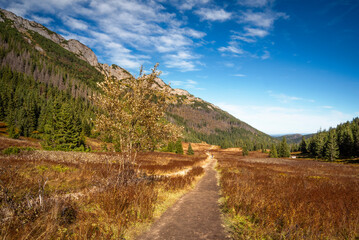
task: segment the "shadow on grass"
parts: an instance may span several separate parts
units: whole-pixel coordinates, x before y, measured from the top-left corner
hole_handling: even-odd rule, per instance
[[[359,164],[359,158],[355,158],[357,159],[346,159],[340,160],[340,162],[348,164]]]

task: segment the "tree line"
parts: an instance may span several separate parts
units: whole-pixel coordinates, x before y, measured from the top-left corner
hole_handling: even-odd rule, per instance
[[[299,148],[301,152],[315,158],[328,159],[326,160],[332,161],[337,158],[350,158],[359,157],[359,118],[355,118],[351,121],[340,124],[335,128],[331,128],[325,131],[320,130],[319,132],[307,140],[304,137],[299,145]]]

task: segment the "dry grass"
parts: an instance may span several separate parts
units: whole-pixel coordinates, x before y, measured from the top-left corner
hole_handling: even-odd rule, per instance
[[[0,135],[0,151],[2,151],[2,150],[12,146],[19,147],[29,147],[33,148],[40,149],[42,148],[40,143],[39,141],[35,139],[22,137],[19,139],[13,139],[5,137]]]
[[[38,151],[22,152],[16,155],[0,155],[0,239],[57,239],[118,239],[124,237],[129,229],[133,226],[143,222],[151,222],[158,204],[163,204],[163,197],[187,189],[204,170],[197,165],[204,161],[207,156],[203,153],[198,153],[194,156],[179,155],[164,153],[139,153],[138,162],[133,165],[127,163],[121,171],[118,162],[121,154],[115,153],[82,153],[76,152]],[[192,168],[185,176],[165,176],[162,174],[188,168]]]
[[[171,153],[155,152],[153,153],[139,153],[138,156],[137,161],[139,168],[149,174],[155,174],[159,175],[162,174],[166,174],[180,171],[184,169],[192,168],[194,166],[201,166],[206,159],[206,155],[202,152],[197,152],[194,156],[182,155]]]
[[[244,157],[236,152],[218,152],[214,154],[219,161],[220,179],[223,197],[223,209],[231,219],[231,226],[235,239],[359,239],[359,167],[354,165],[347,165],[304,160],[268,159],[265,154],[251,153],[249,157]]]

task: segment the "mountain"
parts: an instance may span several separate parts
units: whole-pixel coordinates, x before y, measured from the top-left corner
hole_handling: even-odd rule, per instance
[[[24,19],[8,11],[0,9],[0,72],[1,82],[4,86],[0,92],[0,121],[4,120],[14,125],[21,135],[34,135],[34,132],[40,135],[46,131],[46,123],[52,120],[55,109],[59,110],[64,103],[69,104],[78,117],[82,129],[86,129],[86,135],[90,135],[92,126],[91,120],[94,116],[94,110],[89,98],[93,93],[98,94],[97,83],[103,81],[104,77],[111,77],[119,79],[128,78],[132,75],[121,66],[99,63],[96,56],[92,50],[78,41],[73,39],[67,40],[60,35],[35,22]],[[212,104],[194,96],[182,89],[173,89],[159,78],[157,78],[153,87],[167,92],[170,105],[167,114],[168,120],[184,127],[185,133],[185,140],[195,142],[203,141],[225,147],[248,145],[249,149],[269,144],[275,140],[271,137],[261,132],[244,122],[239,120]],[[28,121],[29,115],[33,119]],[[31,129],[28,128],[30,121]]]
[[[293,143],[297,144],[301,142],[303,136],[306,138],[304,139],[308,139],[314,135],[315,134],[308,134],[304,135],[300,134],[288,134],[286,135],[276,136],[275,138],[279,140],[280,140],[284,137],[286,138],[287,142],[291,144]]]

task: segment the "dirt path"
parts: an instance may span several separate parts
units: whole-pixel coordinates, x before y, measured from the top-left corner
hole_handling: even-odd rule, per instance
[[[166,211],[157,222],[155,222],[151,229],[138,238],[140,240],[156,240],[154,239],[169,240],[214,239],[216,240],[227,239],[222,223],[221,215],[218,203],[219,195],[219,188],[217,185],[216,171],[214,169],[216,159],[212,159],[205,169],[205,174],[196,185],[195,189],[180,198],[175,205]]]

